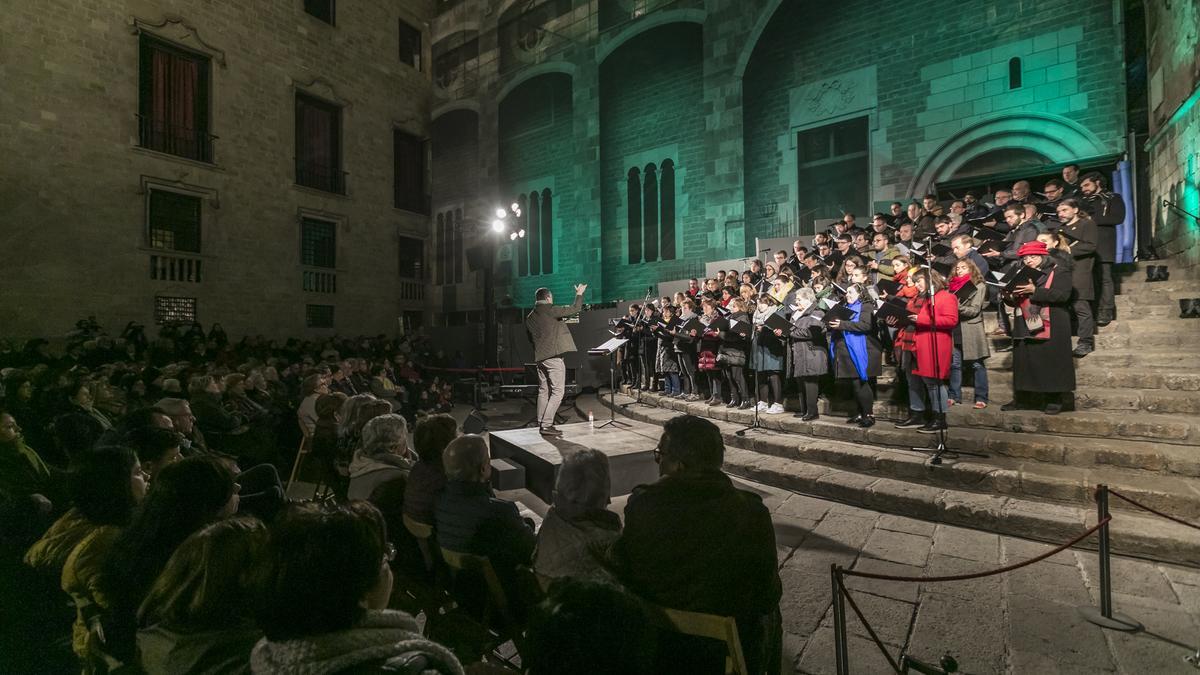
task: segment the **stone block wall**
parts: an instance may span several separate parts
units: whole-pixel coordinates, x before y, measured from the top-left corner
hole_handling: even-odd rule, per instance
[[[1149,152],[1152,223],[1159,254],[1172,256],[1193,275],[1200,275],[1200,221],[1192,216],[1200,215],[1200,0],[1185,0],[1172,3],[1170,10],[1161,3],[1147,3],[1150,136],[1147,145]],[[1177,208],[1164,204],[1163,200],[1173,203]]]
[[[432,0],[402,3],[338,3],[335,26],[306,15],[300,0],[265,3],[199,3],[180,0],[51,0],[11,5],[0,17],[0,61],[5,83],[0,92],[0,216],[5,264],[0,266],[0,334],[13,337],[63,334],[81,316],[93,314],[112,331],[131,319],[152,325],[155,295],[195,297],[199,321],[222,323],[232,336],[257,331],[271,336],[393,332],[400,310],[423,307],[421,300],[399,301],[398,235],[426,237],[428,217],[393,208],[392,128],[428,138],[430,76],[398,61],[398,21],[423,27],[434,13]],[[211,133],[217,136],[212,163],[197,162],[137,147],[139,35],[142,31],[211,58]],[[157,184],[202,195],[201,283],[155,281],[149,276],[151,250],[146,234],[147,185]],[[341,103],[343,168],[349,175],[345,196],[294,186],[294,99],[299,90]],[[299,217],[304,212],[337,221],[337,292],[319,294],[302,291]],[[306,304],[334,305],[333,329],[306,329]]]

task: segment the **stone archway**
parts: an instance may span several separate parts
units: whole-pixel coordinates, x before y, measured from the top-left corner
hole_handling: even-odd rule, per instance
[[[960,169],[978,158],[1004,149],[1025,150],[1045,158],[1047,163],[1060,163],[1097,157],[1112,153],[1096,135],[1076,122],[1060,116],[1040,113],[1001,114],[981,121],[954,134],[922,162],[909,186],[907,195],[925,194],[936,182],[948,180],[958,174]]]

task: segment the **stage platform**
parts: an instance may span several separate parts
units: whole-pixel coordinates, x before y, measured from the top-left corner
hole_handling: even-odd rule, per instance
[[[547,438],[542,436],[536,427],[489,432],[492,458],[505,460],[523,467],[525,476],[525,488],[548,504],[552,502],[553,492],[558,470],[565,456],[571,453],[590,448],[603,452],[610,460],[611,484],[610,496],[615,497],[628,494],[638,485],[652,482],[658,478],[658,468],[653,458],[653,451],[662,432],[661,426],[625,419],[618,425],[599,428],[603,421],[597,420],[595,429],[587,422],[557,426],[565,434],[560,438]]]

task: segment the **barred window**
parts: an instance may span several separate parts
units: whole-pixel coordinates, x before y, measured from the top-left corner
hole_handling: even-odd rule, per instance
[[[312,328],[331,328],[334,324],[334,306],[330,305],[320,305],[308,304],[306,307],[306,326]]]
[[[152,248],[183,252],[200,253],[201,199],[197,197],[169,191],[151,189],[149,193],[148,206],[148,235],[149,243]]]
[[[421,59],[422,47],[422,38],[420,28],[411,25],[403,20],[399,20],[399,60],[419,71],[422,69]]]
[[[304,9],[306,13],[318,19],[331,25],[335,25],[336,4],[336,0],[304,0]]]
[[[336,223],[332,222],[309,218],[303,218],[301,222],[302,236],[301,263],[306,266],[330,268],[336,268]]]
[[[197,300],[193,297],[165,296],[156,296],[154,300],[154,310],[155,322],[159,325],[183,323],[191,323],[197,321],[196,306]]]

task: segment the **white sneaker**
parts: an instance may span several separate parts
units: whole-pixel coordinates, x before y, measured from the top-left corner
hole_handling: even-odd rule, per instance
[[[765,412],[768,414],[783,414],[785,411],[784,407],[779,403],[775,403],[770,405]]]
[[[767,411],[768,407],[768,403],[761,401],[757,403],[756,408],[757,412],[763,413]]]

